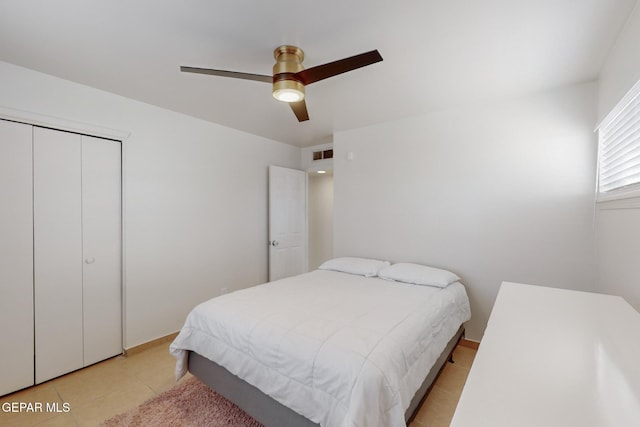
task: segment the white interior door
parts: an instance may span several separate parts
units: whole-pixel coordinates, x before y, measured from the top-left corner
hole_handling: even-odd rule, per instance
[[[0,351],[0,396],[34,384],[33,297],[33,233],[32,200],[32,126],[0,120],[0,290],[0,325],[2,329],[2,351]]]
[[[36,354],[35,359],[36,384],[83,367],[82,265],[81,192],[81,135],[34,127],[33,139],[34,197],[34,273],[35,339]]]
[[[87,136],[82,136],[82,227],[83,249],[83,315],[84,337],[84,366],[89,365],[118,354],[122,352],[121,297],[121,143]]]
[[[269,277],[270,281],[303,273],[307,271],[307,242],[306,209],[306,173],[302,171],[274,166],[269,166]]]

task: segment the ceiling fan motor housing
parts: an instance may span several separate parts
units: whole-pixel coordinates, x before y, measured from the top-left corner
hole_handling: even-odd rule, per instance
[[[304,53],[300,48],[288,45],[284,45],[274,49],[274,55],[276,62],[273,68],[273,95],[276,99],[283,100],[283,94],[297,95],[300,99],[292,99],[292,101],[299,101],[303,100],[305,91],[303,83],[296,78],[295,74],[303,70],[302,62],[304,58]]]

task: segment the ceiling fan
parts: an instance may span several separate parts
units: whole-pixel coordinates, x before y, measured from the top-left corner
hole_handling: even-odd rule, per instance
[[[377,49],[350,57],[306,69],[302,65],[304,54],[302,50],[296,46],[284,45],[274,49],[274,55],[276,62],[273,68],[273,75],[264,75],[222,70],[181,66],[180,71],[186,72],[236,78],[271,83],[273,87],[273,96],[278,100],[289,103],[299,122],[309,120],[305,99],[305,86],[318,81],[382,61],[383,59]]]

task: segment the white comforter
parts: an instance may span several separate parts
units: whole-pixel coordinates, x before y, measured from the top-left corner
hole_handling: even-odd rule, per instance
[[[192,350],[210,359],[290,408],[322,426],[331,427],[405,427],[405,412],[427,373],[460,325],[470,318],[469,302],[463,285],[455,283],[443,289],[400,283],[330,271],[318,270],[313,272],[220,296],[203,303],[193,309],[180,333],[171,345],[170,351],[177,358],[176,377],[180,378],[187,371],[187,350]]]

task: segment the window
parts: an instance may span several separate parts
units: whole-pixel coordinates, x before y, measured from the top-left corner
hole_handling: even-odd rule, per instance
[[[599,142],[599,159],[598,184],[599,200],[606,200],[640,195],[640,80],[615,107],[606,117],[598,128]]]

